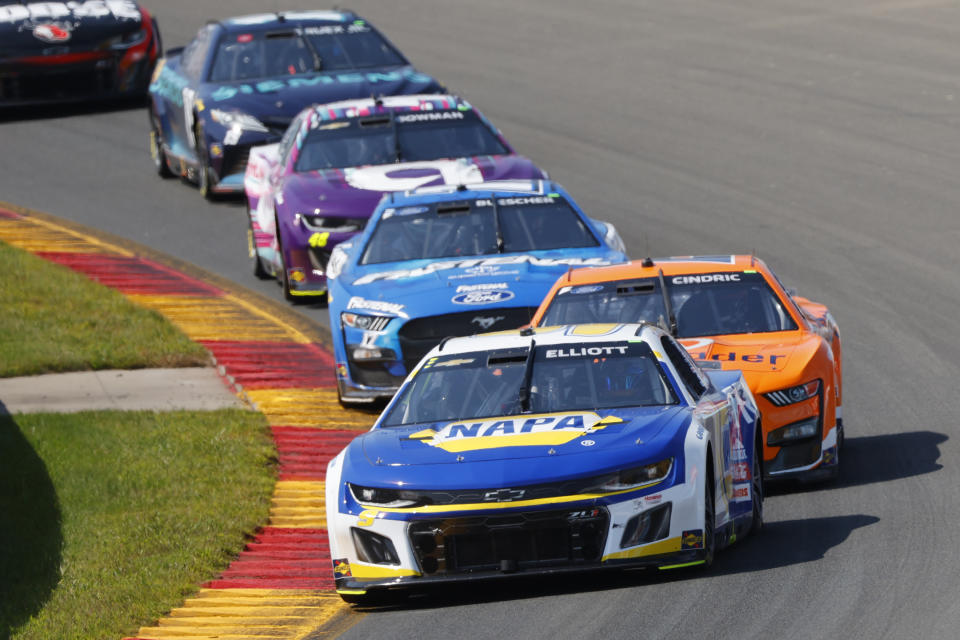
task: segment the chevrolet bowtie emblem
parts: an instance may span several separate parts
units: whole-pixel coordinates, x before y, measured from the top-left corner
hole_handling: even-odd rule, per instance
[[[484,501],[508,502],[522,499],[525,493],[525,490],[504,489],[500,489],[495,491],[490,491],[484,494]]]

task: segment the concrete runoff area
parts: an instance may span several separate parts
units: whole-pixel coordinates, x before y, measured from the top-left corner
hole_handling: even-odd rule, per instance
[[[110,370],[56,374],[0,379],[0,413],[73,412],[92,410],[213,410],[225,408],[250,408],[231,392],[213,368],[205,367],[188,368],[124,370]]]

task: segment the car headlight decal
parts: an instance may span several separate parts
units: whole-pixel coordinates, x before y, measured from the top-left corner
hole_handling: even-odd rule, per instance
[[[255,117],[247,113],[236,111],[229,111],[218,109],[211,109],[209,113],[213,121],[227,128],[237,128],[241,130],[261,132],[265,133],[270,131],[267,127]]]
[[[767,437],[767,444],[771,446],[780,446],[816,436],[820,430],[819,417],[816,416],[784,426],[770,432]]]
[[[781,407],[800,402],[817,396],[820,391],[820,380],[816,379],[800,385],[763,394],[766,398],[776,406]]]
[[[344,326],[369,331],[381,331],[385,329],[392,318],[388,316],[378,316],[366,315],[350,312],[341,312],[341,321]]]
[[[669,475],[673,466],[673,458],[668,458],[655,463],[618,471],[602,477],[593,486],[586,488],[585,493],[607,493],[621,491],[661,481]]]
[[[419,496],[414,492],[400,490],[360,486],[348,483],[349,488],[355,500],[362,505],[399,508],[415,506],[421,501]]]

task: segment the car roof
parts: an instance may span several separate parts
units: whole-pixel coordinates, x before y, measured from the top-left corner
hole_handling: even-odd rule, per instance
[[[657,277],[662,269],[664,276],[706,273],[757,271],[768,277],[772,277],[772,272],[762,260],[752,255],[742,254],[738,255],[677,256],[638,260],[612,266],[578,268],[571,271],[564,278],[564,285],[580,285],[634,278]]]
[[[313,11],[287,11],[253,14],[232,17],[217,21],[221,25],[229,32],[242,31],[255,31],[278,28],[331,23],[337,24],[349,22],[358,19],[357,15],[350,11],[319,10]]]
[[[489,333],[447,339],[431,352],[432,356],[527,347],[534,341],[537,346],[574,344],[590,346],[590,344],[629,341],[644,341],[655,351],[659,351],[660,337],[667,334],[661,329],[649,323],[624,323],[622,324],[592,324],[545,327]]]
[[[304,122],[304,126],[313,127],[317,121],[334,121],[339,119],[372,116],[385,112],[420,112],[457,110],[462,112],[475,110],[467,101],[455,95],[434,93],[373,97],[347,100],[313,105],[308,108],[311,112]]]
[[[403,192],[394,192],[386,196],[386,204],[390,206],[402,206],[451,200],[460,200],[489,197],[520,197],[527,196],[534,197],[555,196],[558,191],[557,185],[550,180],[529,179],[525,180],[512,180],[490,181],[457,185],[447,184],[423,187]]]

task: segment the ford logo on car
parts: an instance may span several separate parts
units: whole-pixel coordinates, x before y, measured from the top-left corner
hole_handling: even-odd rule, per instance
[[[471,291],[462,293],[455,296],[451,299],[453,303],[465,305],[482,305],[493,304],[506,301],[515,297],[514,292],[507,290],[490,290],[488,291]]]

